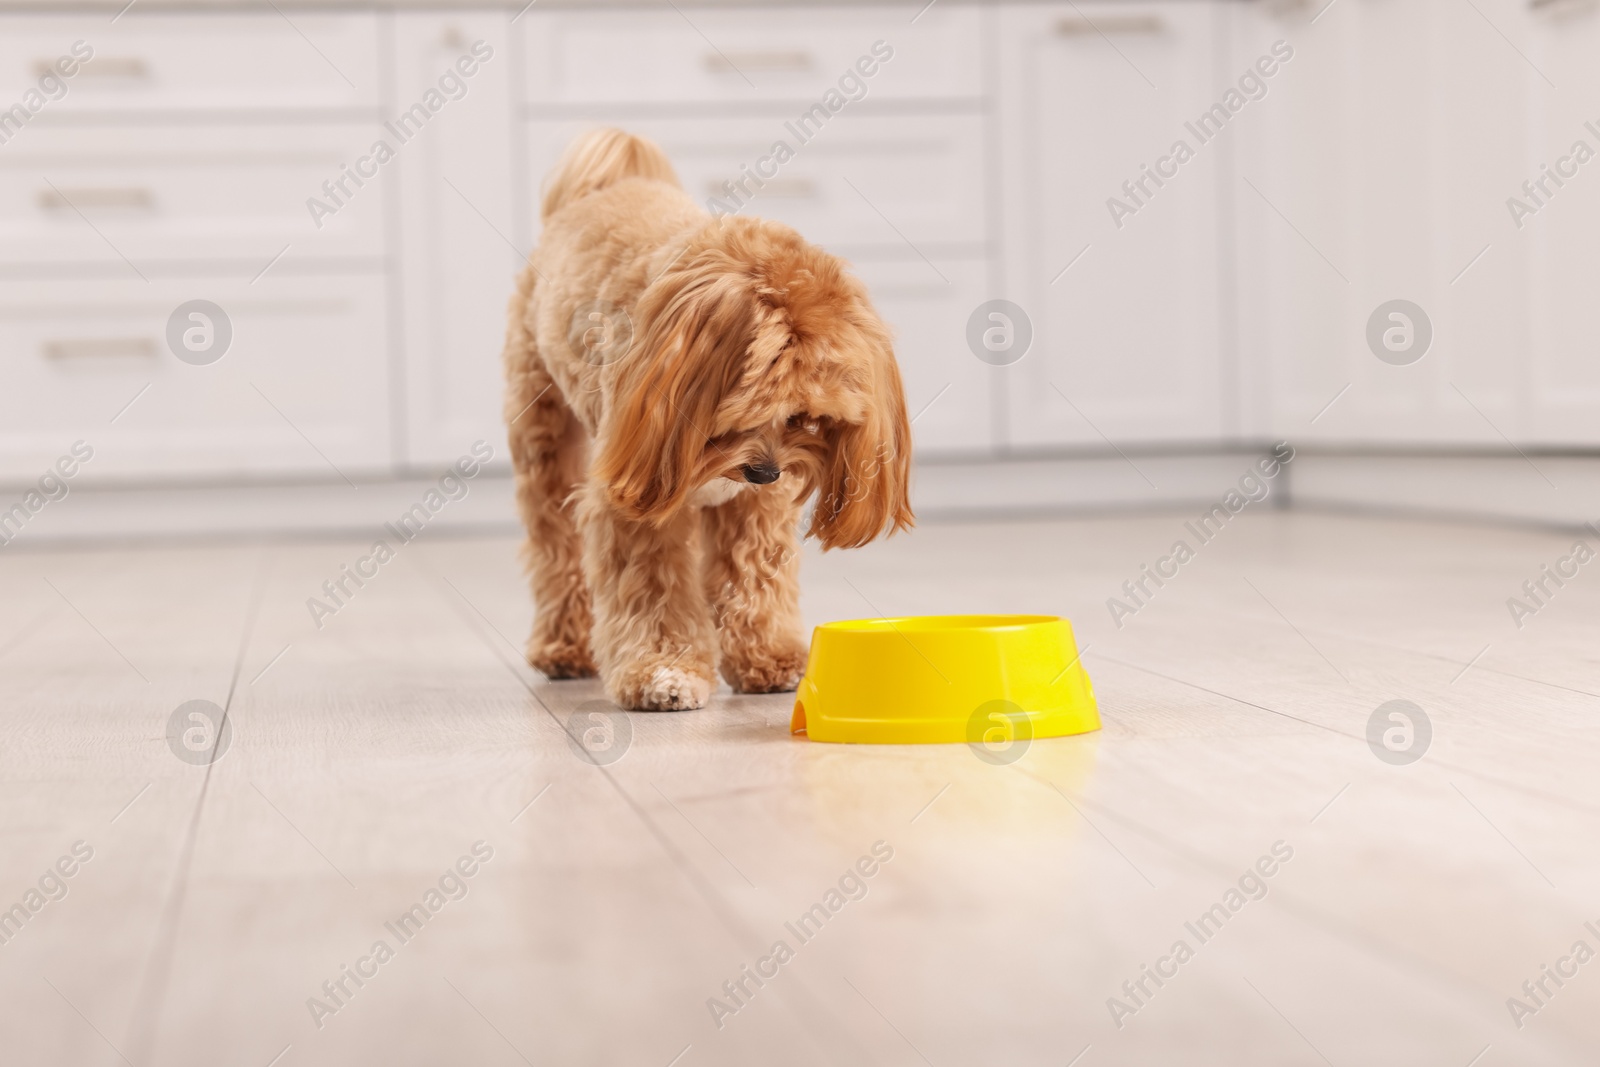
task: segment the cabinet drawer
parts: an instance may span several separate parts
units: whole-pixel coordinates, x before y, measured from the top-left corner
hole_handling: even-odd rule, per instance
[[[40,113],[79,112],[274,110],[314,108],[374,108],[379,102],[376,17],[368,14],[315,14],[298,9],[279,14],[208,13],[194,16],[144,13],[135,8],[116,21],[8,15],[0,42],[0,98],[8,105],[39,85],[43,72],[83,40],[94,53],[66,83],[65,95],[44,104]]]
[[[293,245],[286,258],[381,255],[383,175],[357,190],[335,214],[314,221],[305,201],[311,197],[326,198],[321,184],[340,175],[341,164],[354,163],[378,135],[379,129],[346,124],[291,127],[182,126],[111,128],[43,124],[27,130],[0,154],[0,260],[14,262],[104,262],[234,258],[265,263],[287,244]]]
[[[8,283],[0,297],[0,349],[9,355],[0,368],[0,480],[31,480],[73,441],[82,438],[96,449],[85,478],[292,473],[331,478],[384,466],[389,462],[387,355],[381,277],[306,278],[268,274],[257,282],[183,280]],[[181,362],[168,346],[168,321],[182,303],[209,299],[224,310],[233,335],[224,356],[207,366]],[[184,315],[179,328],[205,325]],[[221,327],[212,321],[214,344]]]
[[[980,13],[974,7],[932,7],[913,23],[905,6],[731,9],[635,10],[575,13],[532,13],[522,21],[528,44],[527,100],[540,104],[699,102],[714,103],[811,102],[819,99],[865,56],[873,60],[872,45],[882,40],[893,56],[862,82],[868,100],[978,96],[980,91],[978,46]]]
[[[808,240],[842,251],[873,249],[911,257],[939,254],[936,246],[977,245],[985,240],[981,119],[977,116],[841,116],[834,117],[809,143],[803,145],[782,119],[654,119],[628,123],[628,130],[656,141],[667,152],[687,192],[704,207],[713,197],[745,214],[773,218],[795,226]],[[533,121],[530,136],[532,173],[543,178],[571,139],[591,125],[583,122]],[[740,180],[746,167],[754,170],[780,139],[796,150],[761,190],[748,183],[755,196],[738,206],[722,183]]]

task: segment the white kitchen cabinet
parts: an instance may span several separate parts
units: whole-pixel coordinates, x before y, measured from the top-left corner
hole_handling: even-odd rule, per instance
[[[661,144],[690,195],[701,205],[779,220],[851,263],[895,334],[919,455],[983,452],[994,445],[993,369],[974,358],[965,341],[967,317],[987,294],[994,237],[980,71],[983,13],[973,7],[954,5],[917,14],[900,7],[774,10],[695,10],[693,27],[675,12],[542,13],[528,18],[527,218],[529,243],[537,240],[533,192],[573,138],[596,125],[616,125]],[[795,124],[880,39],[894,51],[860,82],[861,99],[842,104],[817,128]],[[725,183],[741,181],[782,140],[795,154],[758,188],[746,179],[749,197],[732,195]]]
[[[513,74],[516,62],[508,13],[464,12],[451,15],[397,15],[395,28],[397,109],[404,109],[438,84],[477,43],[488,59],[465,64],[475,72],[458,80],[466,87],[461,98],[449,101],[399,154],[400,282],[399,318],[402,324],[401,393],[406,425],[397,464],[425,467],[452,462],[476,441],[503,442],[501,353],[509,298],[528,245],[514,238],[514,197],[533,197],[533,190],[513,188]]]
[[[1588,314],[1600,281],[1600,158],[1587,163],[1518,228],[1505,203],[1583,140],[1599,152],[1600,10],[1576,1],[1531,6],[1524,0],[1273,0],[1047,0],[1037,3],[621,9],[130,10],[114,21],[34,11],[0,15],[0,104],[26,99],[45,67],[83,38],[95,49],[58,98],[0,128],[0,478],[21,478],[92,429],[106,442],[90,473],[131,479],[256,474],[314,477],[406,471],[449,462],[474,440],[502,438],[500,347],[511,284],[536,236],[539,183],[571,137],[593,125],[616,124],[661,142],[697,202],[718,198],[833,89],[851,97],[740,210],[781,220],[852,263],[895,333],[922,456],[1139,445],[1189,448],[1273,437],[1348,446],[1590,447],[1600,442],[1600,350]],[[305,204],[433,88],[447,99],[364,187],[318,229]],[[214,368],[184,367],[165,348],[164,315],[195,296],[238,310],[236,348]],[[1367,347],[1366,321],[1379,304],[1399,297],[1422,305],[1434,329],[1430,351],[1410,366],[1381,362]],[[1020,304],[1034,334],[1018,363],[989,367],[970,352],[967,320],[984,300]],[[1294,54],[1202,144],[1193,127],[1280,40]],[[458,97],[439,81],[481,40],[488,49]],[[1157,184],[1145,175],[1183,139],[1195,154]],[[109,416],[148,382],[152,388],[113,426]],[[865,56],[874,73],[840,84]]]
[[[1032,351],[1005,371],[1005,442],[1013,447],[1040,447],[1134,441],[1215,441],[1237,430],[1220,336],[1220,305],[1224,294],[1221,234],[1227,221],[1217,191],[1231,129],[1204,146],[1185,129],[1220,95],[1215,58],[1217,6],[1209,3],[1083,3],[1002,6],[999,55],[1002,211],[1005,253],[1004,297],[1020,305],[1032,320]],[[1187,139],[1197,152],[1158,188],[1147,178],[1148,196],[1133,202],[1122,183],[1141,178],[1141,165],[1157,166],[1178,139]],[[1137,206],[1137,213],[1115,221],[1106,203],[1113,196]]]
[[[0,478],[31,479],[78,437],[96,449],[83,476],[91,481],[246,477],[358,479],[391,470],[390,356],[385,264],[389,236],[382,181],[354,189],[319,229],[306,204],[376,137],[382,98],[379,15],[301,13],[294,25],[278,13],[171,14],[130,11],[117,20],[7,15],[0,37],[0,99],[21,99],[47,63],[84,37],[95,51],[25,123],[12,111],[0,172]],[[230,342],[215,362],[198,366],[175,353],[171,337],[191,328]],[[221,310],[171,325],[181,304],[206,300]]]

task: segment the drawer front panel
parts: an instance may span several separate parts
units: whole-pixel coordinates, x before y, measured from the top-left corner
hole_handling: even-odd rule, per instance
[[[372,163],[377,175],[360,188],[347,178],[334,214],[314,217],[306,202],[313,197],[335,206],[322,184],[342,177],[342,165],[357,163],[382,131],[377,125],[223,127],[206,125],[136,128],[101,128],[43,124],[27,130],[0,154],[0,262],[106,262],[224,258],[267,261],[289,244],[288,258],[380,255],[383,249],[382,204],[386,174]]]
[[[981,119],[977,116],[840,116],[833,119],[807,144],[781,119],[667,119],[630,122],[629,130],[656,141],[667,152],[686,190],[702,206],[715,199],[726,209],[787,222],[813,242],[844,251],[877,249],[915,258],[923,245],[978,244],[985,240]],[[591,124],[573,121],[535,121],[530,124],[531,173],[542,178],[552,168],[569,141]],[[780,165],[772,151],[778,140],[794,149],[793,157]],[[773,175],[760,188],[745,175],[760,171]],[[747,201],[736,183],[752,194]]]
[[[541,104],[694,102],[698,103],[813,102],[830,90],[871,100],[970,97],[979,95],[979,11],[970,7],[933,7],[912,24],[905,8],[868,6],[772,10],[633,10],[606,12],[531,14],[523,20],[528,44],[527,100]]]
[[[88,478],[289,473],[328,478],[385,467],[390,458],[383,286],[380,278],[300,278],[268,274],[253,285],[247,280],[198,282],[185,280],[8,283],[0,297],[0,349],[9,355],[0,371],[0,480],[32,480],[76,439],[87,440],[97,453],[84,472]],[[171,332],[187,358],[180,361],[169,341],[169,322],[182,305],[201,298],[222,308],[225,319],[201,309],[178,315]],[[230,332],[226,353],[208,365],[191,362],[207,358]]]
[[[24,16],[7,16],[5,33],[0,35],[0,99],[8,106],[35,90],[45,101],[37,112],[196,111],[375,108],[380,98],[376,16],[365,14],[315,14],[300,10],[267,14],[211,13],[201,16],[146,14],[135,8],[116,21]],[[61,77],[56,61],[71,56],[78,41],[78,55],[93,52],[69,77]]]

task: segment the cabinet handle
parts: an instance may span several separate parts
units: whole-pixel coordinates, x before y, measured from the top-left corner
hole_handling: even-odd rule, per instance
[[[95,57],[80,63],[79,76],[93,78],[146,79],[150,77],[149,67],[143,59],[136,57]],[[40,60],[36,65],[36,70],[41,72],[50,65]]]
[[[85,358],[114,358],[118,359],[135,358],[143,359],[156,357],[157,351],[156,343],[148,338],[118,338],[98,339],[60,339],[43,341],[42,348],[44,357],[51,361]]]
[[[716,52],[706,54],[704,60],[706,68],[716,74],[736,73],[740,71],[791,72],[810,71],[814,66],[812,55],[801,51],[750,51],[743,52],[720,53]]]
[[[1596,7],[1594,0],[1529,0],[1528,6],[1529,10],[1543,14],[1558,11],[1565,11],[1571,14],[1584,13],[1593,13]]]
[[[1152,35],[1163,33],[1166,27],[1163,19],[1155,15],[1124,15],[1103,17],[1093,22],[1083,17],[1064,17],[1055,24],[1055,31],[1058,36],[1071,37],[1095,34]]]
[[[817,184],[808,178],[769,179],[760,193],[765,196],[796,199],[810,199],[817,195]]]
[[[78,68],[78,76],[96,78],[146,79],[151,75],[145,60],[135,57],[97,57],[81,62]],[[39,59],[33,63],[34,75],[42,76],[48,73],[59,73],[55,68],[55,61]]]
[[[60,190],[52,189],[38,190],[37,195],[38,207],[47,212],[71,211],[75,209],[93,208],[132,211],[149,211],[154,209],[154,197],[148,188],[89,188]]]
[[[807,178],[774,178],[764,180],[764,184],[756,190],[757,196],[764,197],[791,199],[810,199],[817,195],[817,187],[815,182]],[[704,186],[709,197],[719,198],[728,196],[729,192],[722,183],[708,180]]]

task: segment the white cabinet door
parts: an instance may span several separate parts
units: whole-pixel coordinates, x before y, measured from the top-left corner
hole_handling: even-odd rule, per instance
[[[1591,152],[1600,152],[1600,11],[1592,7],[1560,10],[1554,5],[1529,15],[1530,59],[1539,69],[1524,76],[1533,102],[1532,142],[1521,180],[1543,177],[1543,165],[1569,172],[1560,187],[1547,178],[1536,215],[1520,217],[1524,225],[1514,237],[1531,248],[1532,342],[1524,376],[1522,439],[1536,443],[1593,446],[1600,443],[1600,336],[1594,325],[1600,282],[1600,155],[1579,166],[1575,157],[1576,142],[1583,141]],[[1513,240],[1509,210],[1500,230]],[[1553,90],[1541,78],[1548,77],[1560,90]]]
[[[1529,330],[1525,284],[1531,246],[1510,226],[1504,202],[1526,174],[1529,78],[1537,78],[1517,51],[1526,47],[1526,18],[1511,0],[1485,3],[1481,14],[1445,0],[1392,4],[1359,0],[1331,6],[1312,24],[1318,6],[1278,15],[1258,5],[1239,9],[1232,67],[1240,67],[1281,39],[1295,50],[1239,144],[1235,198],[1238,221],[1238,331],[1245,362],[1246,428],[1278,437],[1367,445],[1430,443],[1504,447],[1503,436],[1518,434],[1518,381]],[[1423,319],[1385,305],[1400,299],[1420,307],[1433,335],[1426,351],[1390,351],[1381,332],[1396,327],[1390,343],[1404,345],[1405,314],[1420,337]],[[1375,313],[1382,359],[1367,337]]]
[[[1215,440],[1237,429],[1219,341],[1219,230],[1224,221],[1217,178],[1230,128],[1204,145],[1184,125],[1198,120],[1219,95],[1214,54],[1216,3],[1132,3],[1018,4],[1001,8],[1000,61],[1003,199],[1006,264],[1004,297],[1023,307],[1035,330],[1031,352],[1006,369],[1008,443],[1016,447],[1087,443],[1102,448],[1105,440]],[[1163,163],[1179,140],[1190,142],[1194,158]],[[1174,171],[1159,186],[1140,169],[1145,165]],[[1107,201],[1115,197],[1136,212],[1115,219]],[[1123,184],[1142,181],[1146,189],[1129,193]],[[1248,109],[1231,123],[1249,122]]]
[[[876,308],[895,335],[895,352],[901,369],[916,454],[921,457],[944,454],[969,455],[987,452],[994,441],[990,384],[999,371],[975,358],[965,340],[968,315],[986,296],[986,263],[977,260],[935,260],[930,265],[921,261],[858,262],[851,267],[867,285]]]
[[[1359,75],[1356,23],[1362,15],[1339,4],[1308,25],[1317,8],[1253,5],[1235,14],[1229,67],[1269,52],[1274,41],[1285,40],[1294,57],[1274,75],[1267,97],[1253,105],[1250,125],[1234,130],[1235,175],[1227,190],[1233,205],[1237,288],[1235,323],[1241,362],[1241,420],[1245,436],[1324,437],[1353,433],[1355,401],[1347,388],[1359,368],[1375,378],[1388,370],[1364,349],[1350,277],[1355,274],[1354,239],[1359,213],[1354,202],[1353,172],[1362,141],[1353,79]],[[1336,406],[1322,410],[1336,396]]]
[[[404,341],[404,466],[430,466],[454,461],[478,438],[497,444],[503,441],[501,354],[507,303],[527,248],[514,244],[512,81],[515,63],[507,14],[463,12],[457,15],[398,15],[396,20],[397,106],[402,111],[431,91],[456,94],[400,152],[401,280],[400,318]]]

